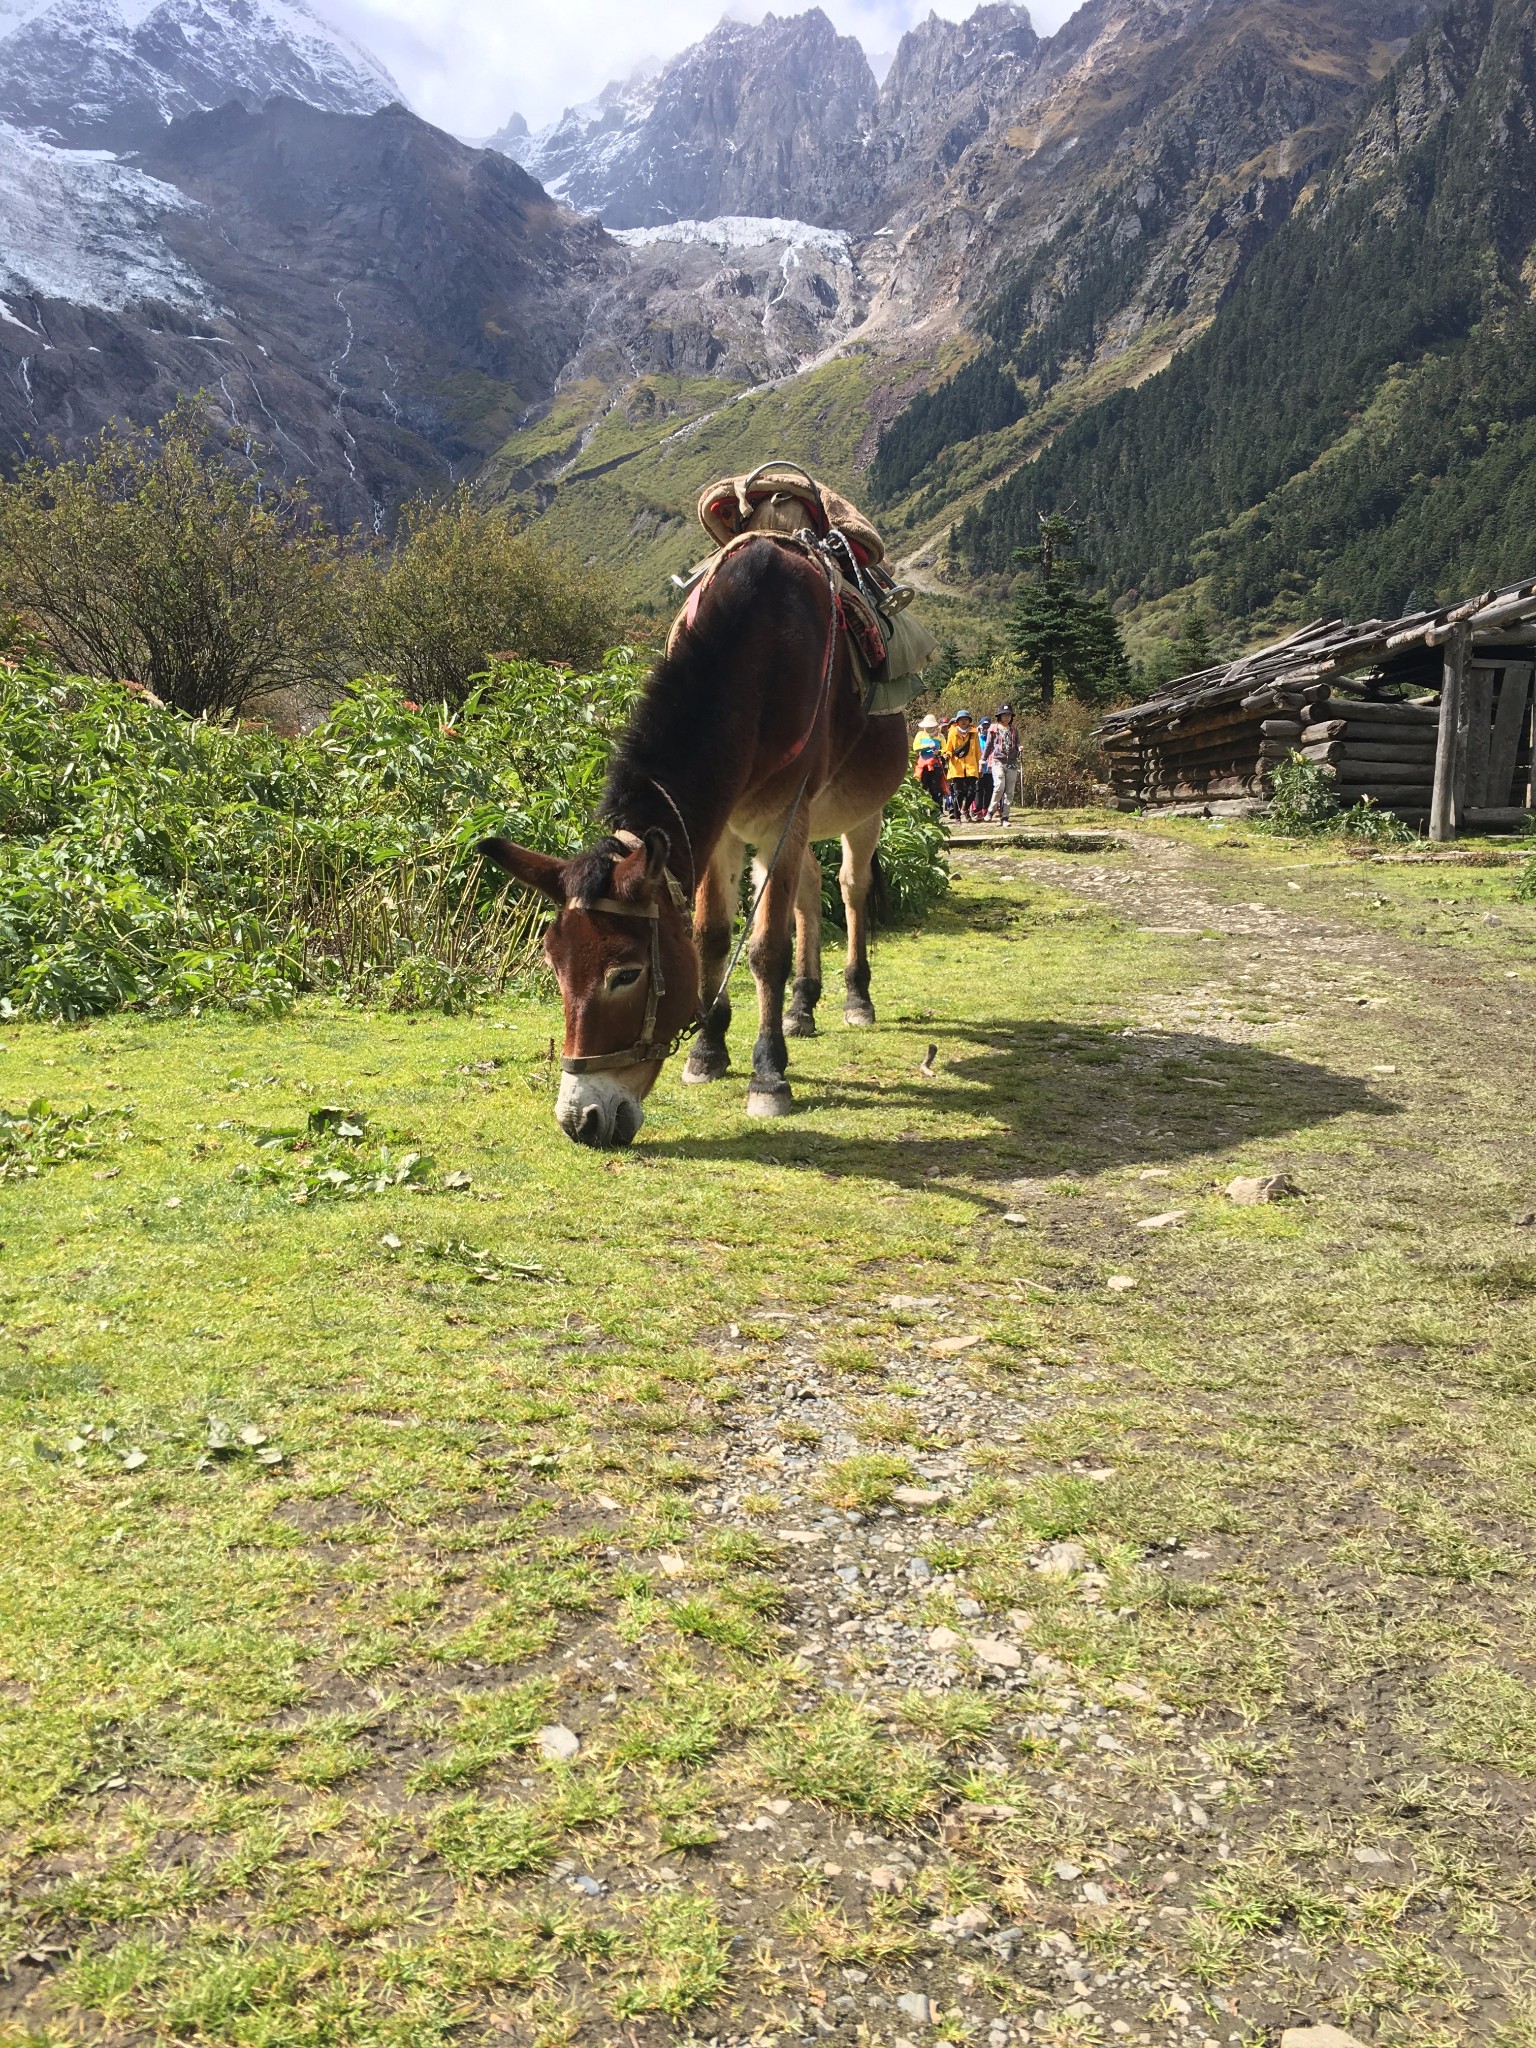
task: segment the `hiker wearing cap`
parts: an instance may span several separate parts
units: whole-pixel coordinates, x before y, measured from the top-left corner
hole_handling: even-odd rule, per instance
[[[938,808],[943,809],[946,788],[942,741],[938,719],[930,712],[920,721],[914,741],[913,777]]]
[[[990,763],[990,739],[991,721],[985,715],[977,721],[977,729],[979,748],[979,770],[976,790],[971,815],[979,821],[985,818],[990,807],[993,791],[993,781]]]
[[[944,740],[945,769],[948,780],[952,815],[961,819],[974,816],[976,790],[980,769],[980,744],[969,709],[958,710]]]
[[[1009,822],[1011,804],[1017,799],[1020,776],[1020,746],[1013,707],[1005,702],[999,709],[990,727],[986,759],[992,775],[993,795],[985,816],[995,816],[1004,824]]]

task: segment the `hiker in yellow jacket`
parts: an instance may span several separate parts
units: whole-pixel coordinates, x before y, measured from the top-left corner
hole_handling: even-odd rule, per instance
[[[952,815],[962,819],[975,817],[977,786],[980,770],[980,743],[970,711],[963,709],[957,712],[945,735],[943,748]]]

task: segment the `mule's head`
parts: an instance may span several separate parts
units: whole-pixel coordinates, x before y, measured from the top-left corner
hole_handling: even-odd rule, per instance
[[[629,834],[604,841],[593,852],[563,861],[494,837],[479,842],[481,856],[559,906],[545,937],[545,953],[560,985],[565,1012],[564,1068],[555,1119],[574,1142],[599,1147],[628,1146],[644,1122],[644,1103],[673,1041],[697,1013],[700,985],[698,960],[685,909],[666,866],[670,845],[666,833],[655,828],[639,839]]]

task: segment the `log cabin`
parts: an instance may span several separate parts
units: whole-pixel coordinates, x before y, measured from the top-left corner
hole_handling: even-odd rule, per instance
[[[1145,702],[1110,712],[1099,728],[1118,808],[1209,815],[1253,815],[1266,807],[1275,764],[1295,753],[1319,767],[1346,807],[1367,798],[1438,840],[1453,839],[1460,830],[1524,830],[1533,810],[1533,672],[1536,668],[1536,581],[1535,577],[1469,599],[1391,620],[1320,619],[1271,646],[1170,682]]]

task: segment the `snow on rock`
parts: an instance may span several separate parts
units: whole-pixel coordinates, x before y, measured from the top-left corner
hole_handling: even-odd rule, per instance
[[[0,123],[0,295],[24,303],[29,296],[118,311],[138,302],[151,301],[204,311],[212,310],[207,288],[168,246],[160,230],[163,215],[201,211],[174,188],[101,152],[55,148],[36,136]]]
[[[783,243],[793,249],[807,249],[840,266],[852,266],[853,258],[849,236],[841,230],[823,228],[801,221],[779,217],[727,215],[708,220],[681,220],[658,226],[612,230],[612,238],[632,248],[645,248],[667,243],[706,244],[728,255]]]
[[[253,109],[278,93],[339,113],[371,113],[402,97],[392,77],[376,59],[298,0],[44,0],[0,0],[0,117],[18,126],[46,128],[65,143],[130,145],[147,137],[170,119],[240,101]]]

